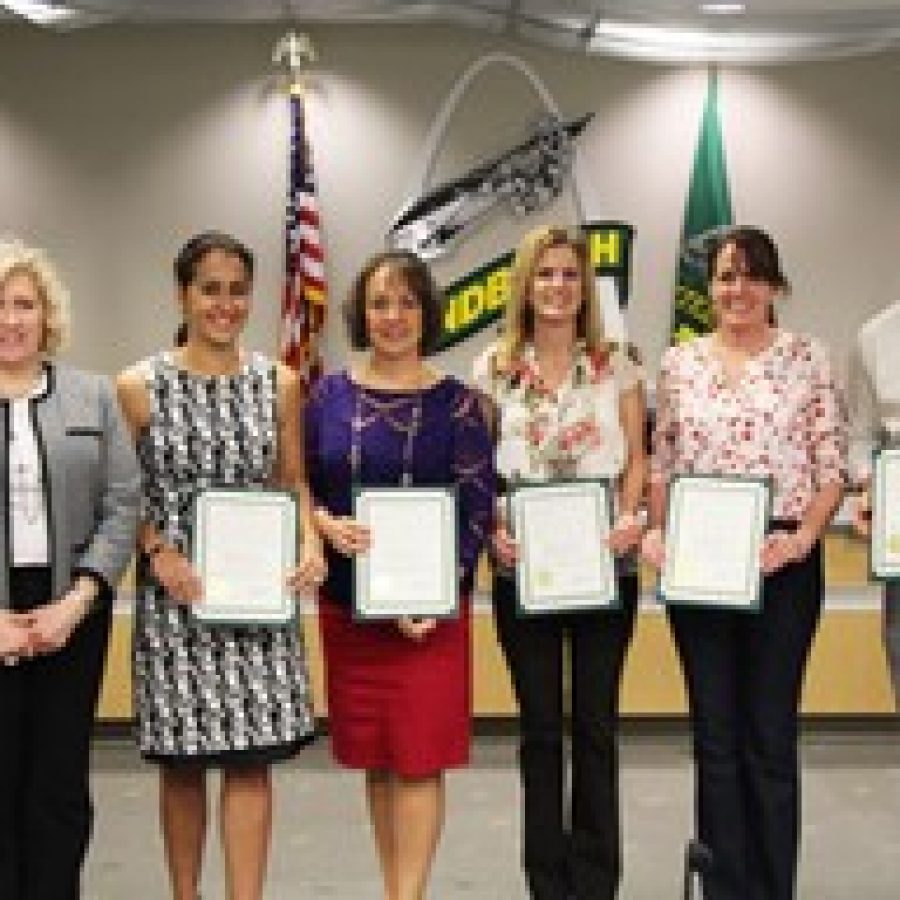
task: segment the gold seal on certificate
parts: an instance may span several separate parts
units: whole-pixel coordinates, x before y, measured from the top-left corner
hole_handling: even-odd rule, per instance
[[[297,514],[295,498],[289,492],[235,488],[204,490],[196,500],[193,552],[193,559],[203,586],[203,599],[192,607],[197,618],[207,623],[250,625],[283,624],[293,619],[295,612],[295,597],[286,584],[286,577],[296,563],[297,535]]]
[[[761,577],[760,556],[769,517],[771,488],[768,479],[722,476],[687,475],[674,478],[669,485],[665,559],[660,577],[659,592],[661,601],[667,605],[720,608],[757,612],[761,602]]]
[[[452,488],[399,487],[359,488],[354,495],[354,518],[371,532],[370,550],[355,557],[354,616],[362,620],[395,619],[401,617],[453,618],[458,612],[458,569],[456,495]]]
[[[618,607],[619,603],[613,555],[606,542],[613,521],[610,482],[603,480],[579,480],[516,486],[511,498],[511,520],[519,548],[517,572],[519,613],[525,615]]]
[[[875,578],[887,580],[900,578],[900,447],[891,447],[880,450],[875,457],[873,470],[872,507],[871,570]]]

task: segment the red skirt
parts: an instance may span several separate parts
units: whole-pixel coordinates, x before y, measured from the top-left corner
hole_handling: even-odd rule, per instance
[[[403,635],[393,622],[361,623],[353,620],[350,608],[320,598],[319,619],[324,653],[329,725],[333,755],[340,764],[356,769],[388,771],[409,778],[427,777],[468,762],[471,725],[470,630],[470,603],[461,599],[459,619],[440,621],[432,632],[419,643]]]

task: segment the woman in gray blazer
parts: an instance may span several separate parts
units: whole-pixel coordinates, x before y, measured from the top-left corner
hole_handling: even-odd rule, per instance
[[[88,781],[90,736],[107,647],[115,587],[132,554],[137,523],[139,478],[136,460],[111,387],[102,377],[57,364],[52,358],[67,330],[67,295],[44,254],[17,241],[0,242],[0,468],[0,896],[5,900],[71,900],[80,896],[80,873],[90,834],[92,815]]]

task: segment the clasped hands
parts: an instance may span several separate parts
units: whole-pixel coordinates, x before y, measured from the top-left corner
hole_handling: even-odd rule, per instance
[[[90,579],[80,579],[57,601],[45,604],[27,612],[0,611],[0,659],[4,659],[7,664],[13,664],[21,658],[30,658],[36,655],[53,653],[65,646],[74,632],[89,612],[97,587]]]

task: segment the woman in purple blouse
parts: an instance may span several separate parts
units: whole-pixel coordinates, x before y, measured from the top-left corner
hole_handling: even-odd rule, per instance
[[[442,376],[422,359],[434,348],[440,328],[440,298],[427,268],[414,254],[390,251],[372,258],[355,280],[345,309],[353,348],[371,351],[358,367],[333,373],[316,384],[306,409],[306,450],[309,480],[316,505],[315,521],[325,539],[329,573],[320,595],[319,614],[326,667],[326,687],[333,754],[341,764],[365,771],[368,806],[387,895],[392,900],[418,900],[423,896],[442,827],[444,800],[443,770],[467,763],[471,714],[469,661],[470,595],[476,561],[492,526],[495,492],[492,445],[478,395],[454,378]],[[454,620],[408,619],[378,623],[353,621],[351,607],[354,556],[369,549],[370,532],[352,519],[353,486],[452,485],[457,489],[461,612]],[[410,556],[416,554],[415,535],[410,536]]]

